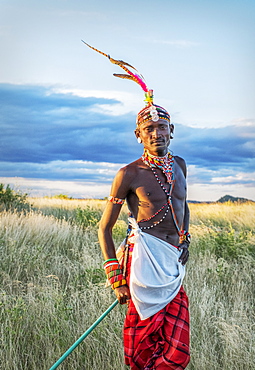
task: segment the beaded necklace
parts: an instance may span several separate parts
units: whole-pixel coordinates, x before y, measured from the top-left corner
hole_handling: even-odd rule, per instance
[[[152,168],[159,168],[165,175],[167,179],[167,181],[170,185],[173,182],[174,178],[173,167],[174,161],[174,157],[168,152],[165,156],[161,157],[156,156],[152,155],[145,149],[143,154],[142,157],[143,162],[147,165]]]
[[[163,157],[158,157],[152,155],[145,149],[143,154],[141,158],[146,165],[150,167],[157,181],[165,193],[167,197],[167,202],[153,215],[146,219],[142,219],[139,223],[151,220],[157,215],[165,208],[166,208],[165,212],[161,219],[146,227],[140,226],[141,229],[150,229],[156,226],[162,222],[166,217],[167,213],[171,210],[172,217],[176,228],[180,235],[180,230],[174,210],[172,203],[171,197],[174,186],[174,172],[173,168],[174,162],[174,158],[169,152]],[[169,184],[170,184],[169,191],[167,190],[157,174],[154,168],[159,168],[165,175]]]

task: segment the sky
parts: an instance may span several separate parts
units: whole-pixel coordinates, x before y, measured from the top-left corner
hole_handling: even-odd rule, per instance
[[[0,0],[0,182],[11,185],[34,196],[49,196],[62,193],[75,198],[103,198],[109,195],[112,181],[118,169],[140,157],[142,153],[142,146],[137,143],[134,133],[137,112],[144,107],[144,95],[140,87],[132,81],[115,78],[112,73],[124,73],[121,69],[83,44],[81,39],[115,58],[123,60],[136,67],[145,78],[147,85],[154,90],[154,102],[168,109],[175,128],[175,135],[169,146],[174,154],[185,158],[188,170],[188,200],[215,201],[226,194],[255,200],[255,2],[251,0],[174,0],[131,0],[127,2],[112,0],[107,2],[102,0],[46,0],[42,2],[33,0]]]

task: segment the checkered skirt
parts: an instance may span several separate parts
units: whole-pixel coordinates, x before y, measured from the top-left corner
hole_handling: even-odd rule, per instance
[[[132,301],[130,303],[125,319],[123,333],[125,362],[133,370],[143,369],[144,370],[168,370],[170,369],[181,370],[185,369],[189,362],[190,355],[189,348],[189,323],[188,298],[182,286],[176,297],[161,310],[152,316],[144,320],[141,320]],[[127,270],[126,274],[128,283],[129,283],[133,244],[129,244],[129,255],[127,263]]]

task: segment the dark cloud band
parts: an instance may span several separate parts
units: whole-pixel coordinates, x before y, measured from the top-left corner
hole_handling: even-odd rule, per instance
[[[113,105],[119,102],[115,100],[90,97],[84,98],[70,94],[55,93],[49,88],[38,86],[29,86],[0,84],[0,124],[1,128],[0,143],[0,155],[1,159],[0,176],[20,176],[24,177],[70,179],[75,178],[102,181],[106,180],[100,171],[96,174],[78,171],[70,166],[71,161],[89,161],[95,164],[93,168],[98,169],[98,163],[128,163],[136,159],[141,155],[142,147],[136,143],[134,132],[135,126],[135,114],[116,116],[96,112],[95,106]],[[188,165],[193,165],[197,168],[211,170],[215,176],[215,171],[226,176],[235,172],[254,172],[255,134],[255,124],[245,122],[226,127],[202,129],[188,127],[175,122],[175,138],[171,143],[171,148],[175,154],[185,158]],[[197,182],[210,181],[210,172],[199,171]],[[62,162],[60,172],[55,167],[55,176],[53,171],[55,164]],[[64,172],[64,162],[69,170]]]

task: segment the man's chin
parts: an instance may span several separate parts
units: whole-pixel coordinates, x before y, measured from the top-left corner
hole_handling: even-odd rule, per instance
[[[168,149],[169,148],[165,145],[153,145],[151,146],[149,147],[151,148],[147,148],[148,152],[153,155],[163,156],[167,153]]]

